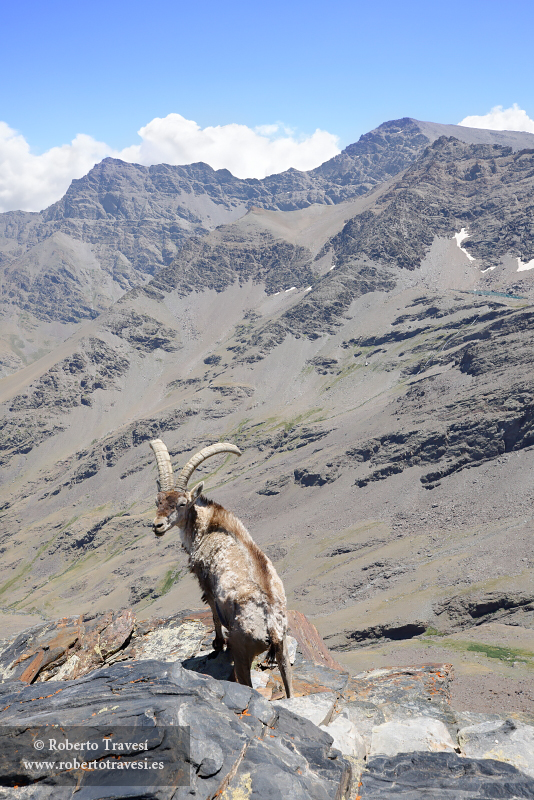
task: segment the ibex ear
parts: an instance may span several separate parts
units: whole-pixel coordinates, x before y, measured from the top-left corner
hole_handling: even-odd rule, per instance
[[[201,481],[192,489],[190,494],[191,496],[191,501],[192,503],[196,502],[196,501],[202,493],[204,487],[204,483],[205,482]]]

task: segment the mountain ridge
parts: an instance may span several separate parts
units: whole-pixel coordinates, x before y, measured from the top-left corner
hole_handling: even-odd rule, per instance
[[[203,163],[173,167],[166,165],[144,167],[108,158],[99,163],[83,178],[73,181],[64,197],[42,212],[9,212],[0,215],[0,268],[3,274],[1,302],[26,311],[33,307],[44,322],[56,319],[67,324],[94,317],[127,290],[144,284],[159,270],[170,265],[189,236],[202,236],[219,225],[231,223],[255,206],[273,210],[295,210],[315,204],[337,204],[364,194],[406,168],[434,141],[442,129],[468,139],[505,142],[513,147],[534,143],[534,135],[480,130],[418,122],[408,118],[382,124],[328,162],[307,173],[292,170],[260,180],[235,178],[226,170],[215,170]],[[38,275],[31,265],[32,249],[43,248],[45,240],[60,233],[66,239],[56,243],[57,254]],[[55,285],[69,285],[68,302],[50,301]],[[94,289],[92,304],[83,303],[82,295],[89,276]]]
[[[36,227],[28,254],[3,262],[13,281],[5,286],[2,329],[6,377],[1,380],[0,502],[7,532],[1,537],[0,596],[11,612],[58,616],[71,612],[74,597],[82,612],[133,604],[141,615],[189,606],[199,593],[185,571],[177,539],[156,543],[149,530],[156,479],[148,440],[163,437],[177,466],[194,450],[217,440],[233,440],[244,452],[239,462],[210,464],[210,473],[200,471],[215,499],[235,510],[277,564],[293,607],[310,615],[343,661],[353,667],[421,657],[428,646],[437,658],[454,660],[467,682],[476,673],[488,688],[499,671],[467,647],[486,631],[512,650],[514,626],[527,639],[532,627],[534,599],[527,590],[534,566],[531,472],[534,452],[534,386],[532,382],[534,270],[517,268],[532,256],[533,152],[494,142],[465,143],[445,135],[425,143],[417,157],[393,176],[385,171],[419,146],[420,129],[411,120],[384,124],[361,145],[370,151],[369,182],[379,165],[387,179],[351,199],[283,210],[254,205],[238,218],[189,237],[162,263],[161,232],[176,221],[168,205],[163,227],[148,226],[142,258],[153,252],[150,270],[142,272],[119,250],[114,275],[102,266],[126,231],[140,231],[144,221],[124,218],[141,208],[134,192],[104,218],[68,219],[70,233],[58,229],[38,243]],[[534,703],[518,689],[530,668],[529,656],[514,667],[504,663],[499,678],[519,707]],[[88,240],[113,233],[96,248]],[[438,630],[430,645],[422,633]],[[101,168],[115,175],[113,162]],[[159,195],[153,201],[164,217]]]

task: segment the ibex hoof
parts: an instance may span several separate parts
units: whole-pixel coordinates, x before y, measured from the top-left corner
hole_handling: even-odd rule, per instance
[[[212,642],[212,646],[213,650],[218,652],[224,649],[226,642],[224,638],[220,638],[216,637]]]

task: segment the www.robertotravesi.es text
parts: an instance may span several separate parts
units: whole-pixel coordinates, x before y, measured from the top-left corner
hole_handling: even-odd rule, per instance
[[[79,769],[92,771],[97,769],[102,770],[106,769],[111,770],[160,770],[164,769],[164,762],[158,761],[150,762],[145,759],[141,761],[121,760],[109,758],[107,759],[87,761],[81,761],[75,757],[66,761],[24,761],[24,767],[29,770],[33,771],[48,770],[64,770]]]

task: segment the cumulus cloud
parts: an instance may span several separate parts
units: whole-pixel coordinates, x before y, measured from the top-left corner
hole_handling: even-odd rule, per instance
[[[126,148],[119,156],[125,160],[147,165],[158,163],[183,164],[204,161],[215,169],[227,168],[239,178],[258,178],[293,167],[302,170],[311,169],[339,152],[338,137],[330,133],[317,129],[311,136],[297,137],[280,123],[260,126],[254,129],[235,123],[219,126],[210,126],[202,129],[197,123],[173,112],[164,118],[156,118],[138,131],[143,143]]]
[[[495,130],[524,131],[534,133],[534,120],[529,117],[525,110],[521,109],[516,102],[510,108],[504,109],[503,106],[494,106],[488,114],[480,116],[467,116],[458,124],[462,126]]]
[[[215,169],[225,168],[240,178],[251,177],[260,178],[292,167],[302,170],[311,169],[339,153],[338,136],[319,129],[309,136],[298,136],[281,123],[259,126],[254,129],[236,123],[201,128],[197,123],[178,114],[170,114],[164,118],[155,118],[137,132],[142,142],[117,151],[87,135],[79,134],[71,143],[52,148],[41,155],[33,154],[25,138],[11,128],[4,122],[0,122],[0,211],[18,209],[30,211],[41,210],[57,200],[64,194],[72,179],[82,177],[93,165],[107,156],[145,165],[164,163],[176,165],[204,161]]]
[[[84,134],[78,134],[71,143],[52,148],[41,155],[32,154],[29,145],[22,135],[16,132],[5,123],[0,121],[0,211],[15,209],[28,210],[40,210],[61,197],[73,178],[80,177],[88,171],[92,166],[110,153],[110,147]]]

